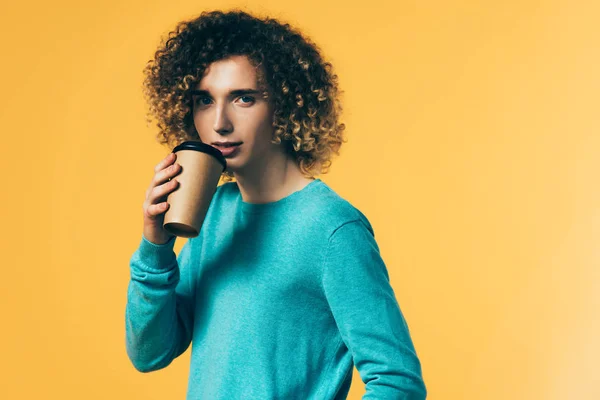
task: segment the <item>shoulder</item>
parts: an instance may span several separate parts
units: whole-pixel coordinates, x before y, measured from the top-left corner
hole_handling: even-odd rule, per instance
[[[301,212],[294,212],[294,215],[287,216],[294,221],[294,225],[313,231],[317,230],[328,238],[336,231],[343,226],[350,223],[358,223],[363,228],[367,230],[374,236],[374,232],[371,224],[366,215],[349,201],[338,194],[336,191],[323,181],[320,181],[318,186],[311,190],[310,195],[303,198],[304,202],[301,206]],[[214,197],[215,201],[221,204],[225,204],[236,199],[239,194],[239,189],[236,182],[227,182],[217,187]]]
[[[326,226],[329,236],[343,226],[348,224],[355,223],[366,229],[373,235],[374,234],[372,226],[366,215],[348,200],[344,198],[336,192],[327,184],[323,183],[317,192],[314,199],[314,208],[319,217],[319,221]]]

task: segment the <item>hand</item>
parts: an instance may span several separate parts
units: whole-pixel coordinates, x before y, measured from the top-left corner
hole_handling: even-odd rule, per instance
[[[158,245],[167,243],[174,235],[163,229],[164,217],[164,213],[168,210],[169,205],[166,201],[168,195],[177,188],[179,184],[177,180],[171,178],[177,175],[181,170],[181,166],[176,163],[176,153],[171,153],[162,160],[154,168],[155,174],[150,185],[145,194],[146,198],[143,204],[144,223],[143,236],[149,241]]]

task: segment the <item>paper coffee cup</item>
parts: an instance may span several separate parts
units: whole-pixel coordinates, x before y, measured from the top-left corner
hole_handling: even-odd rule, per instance
[[[180,172],[174,177],[179,183],[178,187],[168,195],[167,200],[170,206],[164,216],[163,229],[174,235],[189,238],[198,236],[213,196],[216,191],[221,174],[226,168],[226,160],[220,150],[214,147],[198,141],[186,141],[175,147],[172,152],[177,154],[176,161],[181,167]]]

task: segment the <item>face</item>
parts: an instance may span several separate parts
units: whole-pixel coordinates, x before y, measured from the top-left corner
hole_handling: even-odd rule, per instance
[[[273,107],[269,101],[262,96],[262,91],[257,82],[258,75],[257,70],[245,56],[235,56],[212,63],[206,70],[204,75],[192,92],[193,112],[194,124],[202,142],[215,146],[214,142],[242,142],[231,155],[226,155],[227,169],[233,172],[242,172],[264,159],[274,152],[281,151],[281,146],[270,143],[273,131],[272,124]]]

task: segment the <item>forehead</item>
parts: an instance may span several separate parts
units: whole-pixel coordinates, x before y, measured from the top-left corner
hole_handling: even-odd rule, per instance
[[[243,87],[246,88],[258,88],[258,80],[260,72],[258,68],[252,65],[246,56],[231,56],[231,57],[211,63],[206,69],[200,81],[196,84],[195,88],[201,90],[207,90],[216,92]]]

